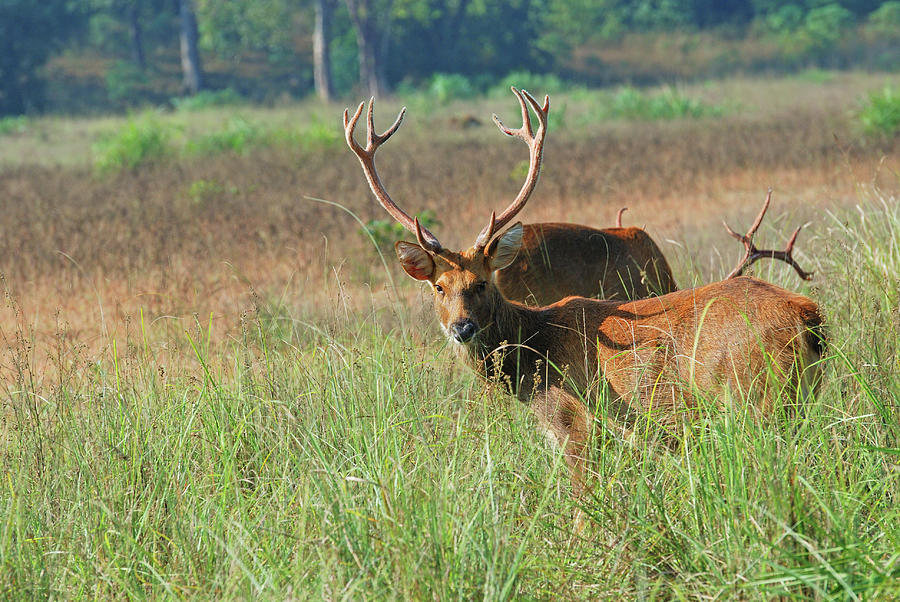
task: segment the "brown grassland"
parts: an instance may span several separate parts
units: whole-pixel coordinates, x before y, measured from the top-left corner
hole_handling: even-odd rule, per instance
[[[392,277],[405,297],[415,299],[417,289],[404,281],[389,255],[387,273],[350,213],[306,197],[338,203],[364,221],[385,217],[369,193],[355,159],[340,141],[312,152],[282,144],[245,153],[165,160],[109,176],[99,176],[90,168],[90,140],[94,129],[114,130],[122,120],[67,122],[51,118],[35,122],[28,133],[7,136],[0,151],[1,269],[6,299],[0,318],[6,357],[1,366],[3,380],[15,379],[25,363],[38,375],[69,369],[135,337],[154,341],[152,360],[163,369],[190,364],[192,355],[171,336],[197,330],[215,346],[239,336],[243,317],[284,304],[294,318],[313,324],[340,323],[335,307],[379,312],[397,301],[385,294]],[[725,116],[660,122],[588,121],[590,96],[553,95],[550,130],[540,184],[522,217],[523,221],[572,221],[599,227],[610,226],[619,207],[629,207],[625,222],[645,226],[671,258],[681,287],[720,277],[739,252],[719,223],[743,224],[757,210],[769,185],[776,190],[767,241],[777,245],[796,223],[813,222],[798,244],[802,258],[827,247],[813,235],[824,210],[855,203],[859,183],[897,191],[897,142],[862,139],[852,116],[867,90],[879,89],[889,77],[842,73],[817,84],[799,78],[768,81],[739,79],[685,89],[687,93],[730,108]],[[390,192],[408,211],[434,210],[440,219],[438,234],[448,246],[467,246],[490,212],[505,205],[519,187],[524,148],[498,134],[487,118],[492,110],[509,117],[515,114],[511,96],[411,110],[405,124],[380,155],[380,172]],[[306,104],[259,112],[265,118],[287,122],[314,113],[331,116],[338,132],[340,108]],[[379,105],[378,120],[383,128],[399,106],[399,98]],[[200,124],[224,119],[222,109],[190,119]],[[475,115],[479,125],[464,129],[457,125],[464,115]],[[213,183],[211,190],[195,192],[192,183]]]

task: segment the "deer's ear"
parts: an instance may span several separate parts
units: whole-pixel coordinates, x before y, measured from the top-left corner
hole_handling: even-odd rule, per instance
[[[428,280],[433,276],[435,269],[435,265],[430,253],[426,251],[418,245],[402,241],[395,243],[395,250],[401,265],[408,275],[417,280]]]
[[[521,247],[523,235],[523,226],[521,222],[517,222],[501,236],[493,241],[489,246],[486,252],[489,259],[491,271],[495,271],[506,267],[514,261]]]

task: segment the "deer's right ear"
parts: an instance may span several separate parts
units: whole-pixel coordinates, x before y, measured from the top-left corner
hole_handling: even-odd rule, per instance
[[[424,250],[421,246],[403,241],[400,241],[395,244],[395,250],[401,265],[408,275],[417,280],[428,280],[433,276],[435,269],[435,265],[430,253]]]

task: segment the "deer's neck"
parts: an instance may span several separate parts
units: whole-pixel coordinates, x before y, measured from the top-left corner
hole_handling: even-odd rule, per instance
[[[541,311],[504,299],[496,289],[492,299],[492,320],[479,331],[476,343],[467,347],[468,361],[480,373],[488,378],[499,377],[508,384],[513,394],[530,387],[534,376],[540,368],[539,363],[545,360],[548,350],[544,339],[546,335],[546,322]]]

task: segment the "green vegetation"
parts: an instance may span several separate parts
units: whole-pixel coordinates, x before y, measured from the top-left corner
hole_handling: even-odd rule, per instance
[[[8,134],[17,134],[25,132],[27,125],[27,119],[23,116],[16,117],[12,116],[0,118],[0,136]]]
[[[345,2],[292,3],[281,0],[234,0],[225,4],[206,0],[184,4],[195,8],[197,52],[181,56],[178,33],[184,33],[178,7],[183,3],[158,0],[87,0],[75,3],[58,0],[37,4],[15,0],[1,0],[0,5],[0,38],[11,42],[0,63],[0,114],[96,112],[173,104],[184,111],[252,102],[273,103],[314,93],[315,58],[310,52],[316,27],[315,6],[330,7],[330,29],[321,32],[331,57],[317,68],[330,73],[330,99],[361,91],[381,96],[393,90],[419,90],[441,103],[515,85],[558,92],[579,85],[657,84],[688,80],[695,81],[730,73],[797,72],[808,68],[897,70],[900,65],[900,3],[895,0],[798,0],[789,3],[764,1],[659,0],[635,2],[549,0],[539,3],[504,0],[486,3],[370,0],[363,30],[379,43],[358,45],[357,26]],[[183,70],[191,63],[202,81],[190,84]],[[377,76],[378,86],[367,80]]]
[[[865,132],[869,135],[888,138],[900,133],[900,91],[889,86],[879,93],[870,93],[867,101],[859,113],[859,120]]]
[[[16,382],[6,391],[0,502],[0,593],[22,597],[333,598],[337,597],[539,599],[653,598],[796,599],[893,599],[900,596],[900,474],[896,469],[900,440],[896,411],[900,398],[900,323],[896,318],[900,271],[900,212],[895,198],[863,198],[862,212],[838,213],[810,238],[823,237],[845,253],[812,252],[820,286],[812,293],[827,312],[830,353],[820,394],[801,409],[758,421],[740,407],[705,414],[674,451],[640,438],[629,444],[601,427],[592,496],[578,505],[569,498],[563,458],[547,448],[521,403],[476,382],[431,332],[423,347],[407,308],[401,304],[387,327],[377,316],[349,311],[340,301],[325,309],[329,318],[312,321],[272,299],[246,316],[226,349],[216,352],[208,323],[195,321],[170,340],[190,353],[194,361],[169,365],[155,339],[161,326],[138,318],[124,340],[84,369],[78,352],[60,354],[56,380],[31,372],[32,337],[26,328],[9,341]],[[590,517],[584,533],[573,534],[571,518],[579,505]]]
[[[172,127],[166,124],[162,120],[150,113],[146,113],[138,117],[129,120],[117,134],[108,134],[96,143],[93,150],[95,169],[101,174],[108,174],[126,169],[133,170],[146,164],[160,161],[173,154],[172,135]]]
[[[725,112],[723,107],[705,103],[697,99],[685,96],[675,88],[667,87],[655,94],[649,94],[631,87],[626,87],[621,89],[612,96],[609,106],[602,111],[612,118],[617,118],[641,120],[661,120],[683,118],[696,118],[721,115]]]
[[[365,223],[363,234],[370,237],[381,253],[389,257],[393,254],[394,242],[408,238],[408,232],[402,225],[392,218],[370,220]],[[431,230],[440,225],[435,212],[427,209],[415,214],[423,228]]]

